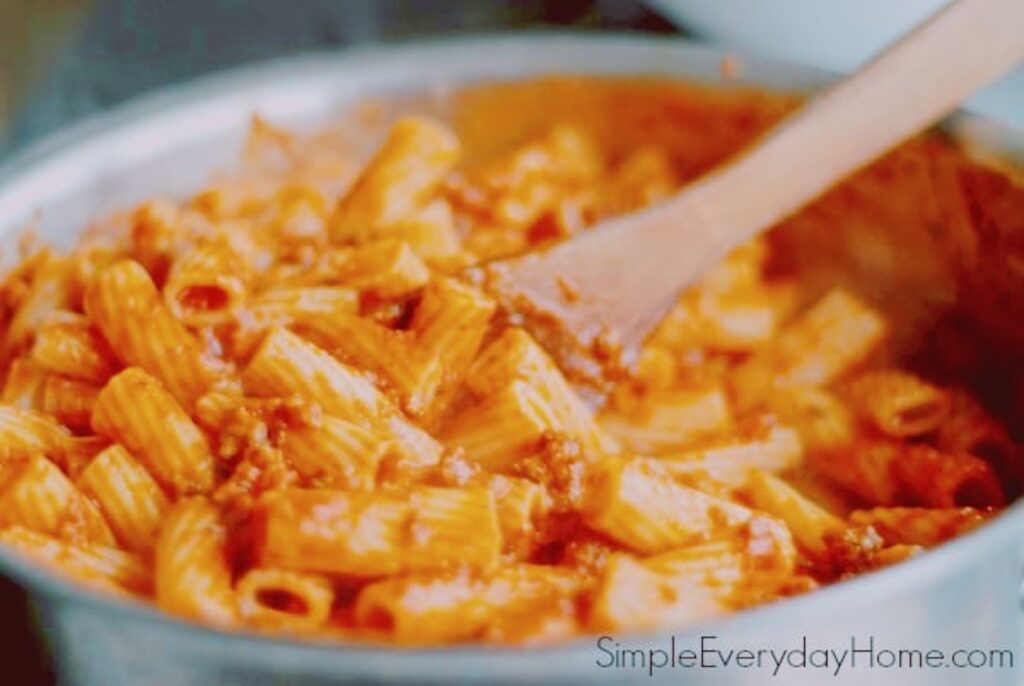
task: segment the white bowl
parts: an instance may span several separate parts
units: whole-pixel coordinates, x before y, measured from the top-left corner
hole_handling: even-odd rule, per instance
[[[946,4],[948,0],[651,0],[651,4],[667,18],[693,31],[702,38],[751,54],[780,58],[838,71],[850,71],[902,34]],[[968,108],[999,119],[1019,128],[1024,128],[1024,66],[977,95],[968,104]]]

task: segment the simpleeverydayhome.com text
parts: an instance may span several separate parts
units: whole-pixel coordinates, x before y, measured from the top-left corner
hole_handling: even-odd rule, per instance
[[[790,645],[758,646],[732,646],[722,637],[710,634],[684,641],[673,636],[659,643],[647,642],[642,646],[621,642],[611,635],[600,636],[596,641],[595,666],[601,669],[643,672],[651,676],[666,670],[758,670],[775,677],[790,670],[816,670],[837,677],[844,672],[856,670],[908,670],[925,671],[934,669],[995,670],[1013,670],[1017,656],[1013,649],[1002,647],[995,648],[967,647],[946,649],[882,645],[872,636],[851,636],[847,644],[826,646],[804,636],[794,639]]]

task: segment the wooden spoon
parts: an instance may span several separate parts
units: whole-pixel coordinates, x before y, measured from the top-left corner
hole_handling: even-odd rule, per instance
[[[657,206],[609,222],[550,249],[483,265],[472,273],[500,301],[513,320],[525,325],[577,381],[597,381],[613,360],[629,365],[629,354],[676,300],[683,288],[732,249],[791,214],[853,172],[948,112],[967,96],[1024,58],[1024,0],[957,0],[902,38],[857,72],[831,86],[736,157]]]

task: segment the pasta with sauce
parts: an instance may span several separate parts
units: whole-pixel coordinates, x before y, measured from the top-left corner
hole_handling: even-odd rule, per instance
[[[27,256],[2,284],[4,381],[0,412],[0,543],[93,588],[147,600],[178,616],[223,627],[411,644],[551,642],[590,632],[666,629],[698,622],[884,566],[979,525],[1017,494],[1022,452],[995,417],[959,385],[902,367],[893,352],[893,321],[869,300],[844,284],[815,289],[771,268],[773,242],[761,237],[736,250],[683,296],[647,342],[634,369],[599,400],[580,391],[538,342],[484,292],[458,278],[463,267],[565,239],[607,217],[658,201],[692,175],[685,160],[653,143],[611,152],[580,127],[559,125],[484,163],[461,165],[458,136],[433,119],[409,116],[395,124],[382,147],[347,187],[338,188],[335,169],[293,136],[257,121],[247,151],[255,174],[213,186],[189,200],[147,202],[128,215],[128,231],[91,233],[66,257],[43,251]],[[278,164],[269,172],[258,159],[270,147]]]

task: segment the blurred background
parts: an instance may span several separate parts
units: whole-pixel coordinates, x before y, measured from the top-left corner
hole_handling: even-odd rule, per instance
[[[66,123],[150,89],[228,67],[307,51],[464,32],[569,26],[579,28],[672,31],[672,25],[636,0],[287,0],[0,0],[0,149],[10,151]]]
[[[666,0],[0,0],[0,156],[66,123],[150,89],[226,67],[310,50],[457,32],[567,26],[575,28],[679,32],[694,38],[728,45],[742,52],[779,57],[838,70],[850,69],[948,0]],[[1024,68],[972,101],[972,106],[1024,127]]]
[[[150,90],[228,67],[313,50],[337,49],[352,45],[467,32],[553,28],[650,32],[716,42],[746,53],[779,57],[838,70],[850,69],[948,0],[624,0],[0,0],[0,160],[57,128]],[[5,668],[1,682],[29,686],[54,682],[30,625],[25,599],[14,586],[0,578],[0,658]],[[1024,128],[1024,68],[974,99],[971,106]]]

